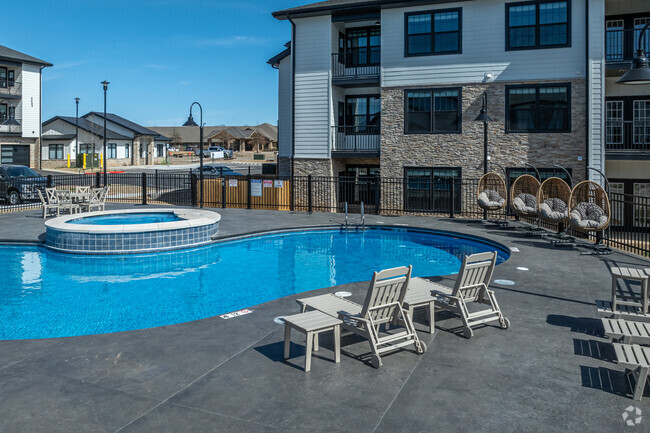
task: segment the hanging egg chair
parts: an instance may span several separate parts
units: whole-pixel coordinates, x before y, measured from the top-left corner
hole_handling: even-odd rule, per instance
[[[505,181],[500,175],[494,172],[488,172],[480,178],[477,189],[477,198],[479,206],[483,209],[489,211],[496,211],[504,208],[506,204],[507,189]]]
[[[535,177],[525,174],[516,178],[511,187],[511,207],[518,216],[525,217],[533,217],[537,216],[537,194],[541,183]]]
[[[540,185],[537,196],[537,214],[543,220],[555,224],[561,224],[569,219],[569,202],[571,194],[571,189],[567,183],[562,179],[558,177],[552,177],[547,179]]]
[[[571,225],[576,228],[585,231],[591,231],[596,232],[604,230],[609,225],[611,217],[611,209],[608,196],[605,190],[602,186],[595,182],[586,180],[579,183],[572,190],[569,202],[569,212]]]

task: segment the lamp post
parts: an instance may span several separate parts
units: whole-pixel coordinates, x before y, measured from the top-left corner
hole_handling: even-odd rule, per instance
[[[487,93],[485,90],[483,93],[483,102],[482,107],[478,116],[473,120],[483,122],[484,141],[483,146],[483,172],[485,175],[488,171],[488,122],[493,120],[488,116],[487,111]],[[483,210],[483,219],[487,221],[487,210]]]
[[[75,99],[76,107],[75,129],[75,146],[76,144],[75,151],[75,167],[77,167],[77,160],[79,153],[78,131],[78,110],[80,98],[76,97]]]
[[[107,137],[106,139],[107,128],[106,124],[107,122],[106,118],[107,90],[109,82],[105,80],[101,83],[103,85],[104,95],[104,105],[103,128],[103,170],[104,186],[108,185],[107,184]]]
[[[202,110],[202,106],[197,102],[193,102],[190,107],[190,111],[188,119],[182,126],[199,126],[200,132],[200,142],[199,146],[200,154],[199,178],[200,184],[200,207],[203,208],[204,202],[204,187],[203,182],[204,178],[203,167],[203,133]],[[200,125],[197,125],[194,121],[192,115],[192,109],[195,104],[199,106],[200,112]]]
[[[643,40],[650,25],[650,20],[645,25],[639,36],[638,43],[638,49],[632,62],[630,70],[625,73],[617,82],[621,84],[634,85],[650,84],[650,70],[649,61],[643,49]]]

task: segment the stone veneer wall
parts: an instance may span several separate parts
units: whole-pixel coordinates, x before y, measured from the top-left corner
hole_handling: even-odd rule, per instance
[[[404,167],[462,167],[462,179],[478,179],[483,173],[483,123],[473,121],[481,109],[483,92],[488,91],[488,113],[492,120],[488,127],[489,154],[491,158],[487,167],[503,174],[499,167],[522,167],[528,162],[540,168],[552,167],[554,163],[572,169],[574,181],[584,180],[586,176],[586,120],[585,79],[556,81],[558,83],[571,82],[570,110],[571,133],[505,133],[505,88],[507,84],[526,84],[525,82],[480,84],[459,86],[447,85],[443,87],[462,87],[462,134],[404,134],[404,110],[405,88],[383,88],[381,96],[382,111],[381,130],[381,177],[402,178],[404,174]],[[393,193],[389,203],[382,199],[382,206],[401,206],[402,197]],[[390,194],[381,194],[387,200]]]

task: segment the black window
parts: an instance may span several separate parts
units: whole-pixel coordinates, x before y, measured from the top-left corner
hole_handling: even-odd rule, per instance
[[[366,205],[375,205],[378,193],[376,179],[380,174],[380,169],[378,165],[346,165],[345,171],[339,171],[339,203],[348,202],[348,204],[359,204],[362,202]]]
[[[344,119],[346,128],[352,133],[358,132],[361,133],[379,133],[379,129],[381,108],[381,101],[379,96],[352,96],[346,97],[345,114]]]
[[[347,30],[346,41],[346,47],[347,57],[345,62],[347,67],[378,65],[380,64],[380,37],[381,31],[379,27],[371,27],[369,28],[355,28]],[[342,42],[339,39],[339,44]]]
[[[64,145],[62,144],[49,144],[49,159],[51,160],[58,159],[62,159],[64,158],[63,153],[63,149]]]
[[[130,146],[127,142],[125,145],[125,158],[129,158],[130,156]]]
[[[13,87],[15,84],[15,71],[13,70],[9,70],[8,73],[8,85],[9,87]]]
[[[7,68],[5,67],[0,67],[0,88],[7,88]]]
[[[157,156],[160,157],[164,157],[165,155],[165,145],[161,143],[157,144]]]
[[[7,104],[0,104],[0,122],[6,121],[8,113],[8,108]]]
[[[560,85],[542,85],[506,86],[507,125],[506,126],[507,132],[570,132],[570,122],[569,118],[570,108],[570,89],[568,84]]]
[[[405,133],[461,133],[461,89],[457,88],[449,89],[437,89],[407,90],[405,98],[406,99],[405,128]]]
[[[515,180],[522,175],[527,174],[537,178],[536,172],[530,168],[524,167],[507,167],[506,171],[508,179],[508,185],[512,185]],[[569,183],[569,178],[564,170],[557,168],[537,168],[542,182],[547,179],[551,177],[558,177],[564,180]],[[567,168],[567,170],[572,176],[572,168]]]
[[[406,26],[405,46],[405,56],[429,55],[461,53],[461,8],[455,9],[425,12],[409,13],[405,15]]]
[[[109,159],[113,159],[117,158],[117,144],[115,143],[108,143],[107,146],[107,158]]]
[[[80,144],[79,150],[80,148],[80,154],[88,154],[92,153],[91,144]]]
[[[506,4],[506,50],[549,48],[570,46],[570,0],[565,1],[544,1]]]
[[[461,168],[457,167],[413,167],[415,168],[404,168],[405,180],[405,210],[410,211],[420,211],[449,212],[452,205],[452,187],[454,192],[453,197],[454,212],[460,212],[461,206],[461,181],[462,177]]]

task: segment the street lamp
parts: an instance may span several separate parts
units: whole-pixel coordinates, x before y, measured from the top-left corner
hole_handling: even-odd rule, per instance
[[[107,130],[106,123],[107,123],[106,116],[106,112],[107,90],[109,82],[106,80],[100,83],[103,85],[104,95],[104,113],[103,120],[104,118],[103,125],[103,168],[104,186],[108,185],[107,184],[107,141],[106,136]]]
[[[199,143],[200,155],[199,177],[200,181],[200,206],[202,209],[204,202],[204,187],[203,182],[204,178],[203,167],[203,133],[202,110],[202,106],[197,102],[193,102],[190,107],[190,111],[188,119],[182,126],[199,126],[200,130],[200,145]],[[200,125],[197,125],[193,119],[192,114],[192,109],[195,104],[199,106],[200,112]]]
[[[79,153],[78,131],[78,110],[80,98],[76,97],[75,99],[76,107],[75,131],[75,142],[76,146],[75,157],[75,167],[77,167],[77,161]]]
[[[488,116],[487,111],[487,93],[485,90],[483,93],[483,104],[479,114],[474,120],[483,122],[484,130],[483,158],[483,172],[485,175],[488,171],[488,122],[493,120]],[[487,220],[487,210],[484,210],[483,215],[484,220]]]
[[[632,62],[630,70],[625,73],[616,83],[631,85],[650,84],[650,72],[649,61],[643,49],[643,41],[646,31],[650,25],[650,21],[647,22],[639,36],[638,45],[638,49]]]

